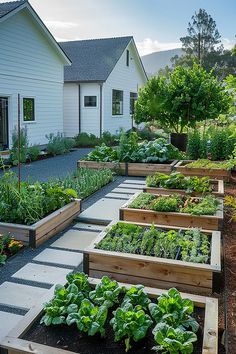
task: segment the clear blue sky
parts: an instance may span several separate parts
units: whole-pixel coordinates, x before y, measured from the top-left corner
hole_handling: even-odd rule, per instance
[[[216,22],[224,44],[229,47],[235,43],[236,25],[236,0],[29,0],[30,2],[57,39],[62,40],[82,39],[128,35],[133,35],[142,54],[158,50],[173,48],[180,45],[179,38],[185,35],[187,26],[194,12],[202,8],[206,9]]]

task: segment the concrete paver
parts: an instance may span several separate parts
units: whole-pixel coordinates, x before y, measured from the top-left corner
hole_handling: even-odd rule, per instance
[[[42,265],[32,263],[28,263],[14,274],[13,273],[12,277],[29,281],[39,282],[40,283],[51,284],[53,285],[59,283],[65,279],[66,275],[70,272],[71,272],[71,269],[61,268],[52,266]]]
[[[83,260],[83,255],[79,253],[67,251],[50,249],[51,248],[47,248],[44,250],[32,260],[42,262],[48,263],[65,265],[75,267],[79,266],[79,265]]]
[[[46,294],[47,290],[48,289],[44,289],[37,287],[26,285],[9,282],[4,282],[4,283],[0,285],[0,304],[3,305],[7,305],[12,307],[19,308],[26,310],[30,309],[40,298]]]

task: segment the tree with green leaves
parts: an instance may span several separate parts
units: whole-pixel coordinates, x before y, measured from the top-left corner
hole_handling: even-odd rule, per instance
[[[171,73],[169,79],[165,77],[154,77],[148,81],[147,85],[141,89],[135,105],[135,121],[139,124],[142,122],[159,122],[163,128],[169,128],[172,132],[181,133],[187,127],[195,127],[196,123],[200,121],[204,121],[217,118],[222,113],[227,113],[232,102],[232,96],[216,78],[211,73],[207,73],[205,69],[195,63],[192,68],[179,66]]]
[[[203,8],[198,11],[191,18],[192,22],[189,22],[187,30],[187,36],[180,38],[182,45],[183,49],[187,55],[196,57],[199,64],[203,64],[205,58],[208,53],[216,51],[221,52],[223,48],[222,46],[218,46],[221,42],[221,37],[216,26],[216,23],[210,15]]]

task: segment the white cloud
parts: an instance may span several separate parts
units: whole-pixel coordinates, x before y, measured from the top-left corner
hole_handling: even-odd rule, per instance
[[[143,41],[139,42],[137,42],[137,47],[139,51],[141,56],[152,53],[153,52],[162,51],[172,49],[181,48],[181,42],[160,42],[157,40],[153,40],[150,38],[145,38]]]
[[[47,27],[50,29],[56,30],[57,29],[72,29],[78,27],[78,24],[74,22],[68,22],[53,20],[48,20],[44,21]]]
[[[224,48],[229,50],[233,48],[233,47],[236,43],[235,44],[235,40],[233,40],[226,38],[222,38],[222,41]]]

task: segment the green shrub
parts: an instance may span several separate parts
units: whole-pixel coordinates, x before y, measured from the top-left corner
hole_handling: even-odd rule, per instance
[[[21,128],[20,131],[20,161],[21,163],[25,163],[27,160],[28,147],[29,143],[28,139],[27,132],[26,128]],[[15,127],[12,134],[12,147],[10,151],[10,161],[13,165],[17,165],[18,163],[18,131],[16,127]]]
[[[118,138],[116,135],[112,135],[110,132],[106,131],[102,133],[102,138],[100,139],[102,143],[106,144],[108,146],[113,146],[117,144]]]
[[[29,147],[28,146],[28,151],[27,155],[30,161],[36,161],[40,155],[41,150],[37,145],[33,145]]]
[[[232,129],[228,127],[214,127],[210,126],[206,131],[201,133],[201,130],[195,130],[189,133],[188,138],[188,142],[187,153],[189,158],[194,160],[199,158],[203,159],[210,158],[214,161],[219,160],[224,160],[229,159],[233,152],[236,141],[236,135]]]
[[[74,141],[75,139],[75,146],[78,147],[93,147],[97,146],[100,142],[100,139],[93,134],[89,134],[85,132],[82,132],[75,136]]]
[[[66,153],[68,153],[70,150],[74,145],[75,144],[74,139],[68,138],[65,137],[62,133],[58,132],[56,135],[52,133],[48,135],[46,135],[46,137],[48,140],[47,149],[48,153],[54,156]]]

